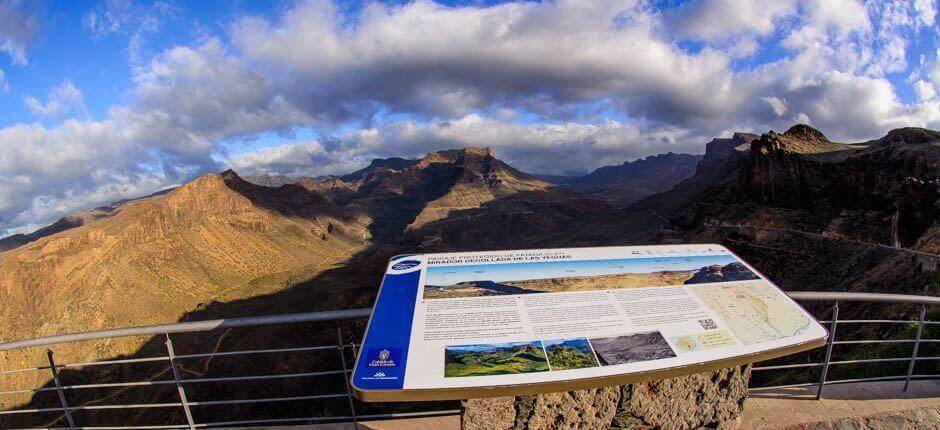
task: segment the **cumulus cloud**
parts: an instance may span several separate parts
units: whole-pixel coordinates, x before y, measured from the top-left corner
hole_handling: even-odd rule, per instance
[[[32,96],[28,96],[24,98],[24,102],[29,110],[36,115],[57,119],[63,119],[67,114],[78,113],[82,113],[85,109],[82,92],[70,80],[66,79],[63,83],[51,90],[45,103]]]
[[[353,170],[376,156],[419,156],[431,150],[470,145],[493,147],[500,156],[530,172],[575,173],[659,152],[700,152],[708,138],[734,131],[783,130],[795,121],[811,123],[839,141],[860,141],[879,136],[890,128],[914,125],[940,128],[940,111],[935,91],[940,83],[940,69],[933,53],[912,68],[907,62],[910,38],[934,20],[931,3],[798,0],[750,3],[733,0],[695,1],[661,12],[642,0],[518,2],[488,6],[447,7],[427,0],[391,5],[372,3],[351,10],[326,0],[310,0],[293,4],[274,15],[244,16],[222,25],[225,35],[208,36],[155,53],[133,47],[134,30],[150,35],[176,7],[162,2],[150,9],[125,1],[113,1],[86,14],[84,25],[95,37],[128,36],[133,84],[120,105],[111,106],[105,118],[76,120],[82,96],[69,98],[65,83],[43,100],[30,98],[26,103],[38,115],[73,117],[52,128],[19,123],[0,130],[0,154],[0,230],[18,228],[112,199],[140,194],[227,166],[244,173],[337,174]],[[241,142],[276,133],[288,140],[298,125],[337,137],[241,152]],[[905,72],[920,98],[918,102],[902,102],[887,74]],[[754,55],[770,44],[781,53],[770,60]],[[150,23],[139,20],[140,13],[154,18]]]

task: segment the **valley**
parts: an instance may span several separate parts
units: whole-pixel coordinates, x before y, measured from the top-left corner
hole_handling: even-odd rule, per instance
[[[0,239],[0,307],[1,342],[75,331],[237,316],[276,314],[370,306],[387,259],[396,254],[463,250],[690,242],[723,243],[784,289],[940,294],[936,258],[897,251],[894,246],[935,254],[940,252],[940,164],[940,133],[922,129],[898,129],[875,141],[852,144],[833,143],[809,126],[796,126],[783,133],[737,134],[710,142],[688,177],[670,176],[660,191],[633,199],[607,199],[569,185],[552,183],[510,167],[488,149],[478,148],[433,152],[418,160],[376,160],[362,170],[340,177],[242,178],[234,171],[205,175],[170,191],[83,212],[33,234]],[[92,342],[56,347],[57,358],[72,362],[151,354],[163,347],[160,338],[130,338],[116,342]],[[214,334],[220,347],[236,350],[319,341],[317,332],[289,332],[271,326],[237,338]],[[627,275],[607,281],[628,287],[651,283],[671,285],[740,273],[735,270],[713,270],[706,273],[663,273],[642,277]],[[499,283],[503,288],[530,291],[591,289],[586,279],[567,278]],[[43,351],[32,349],[0,354],[4,369],[43,365]],[[49,384],[47,374],[6,376],[3,383],[10,387]],[[204,372],[229,372],[237,366],[221,360],[187,364]],[[70,380],[106,381],[110,376],[92,368],[68,372]],[[55,399],[22,396],[7,400],[33,406],[49,404]],[[207,343],[180,339],[179,349],[196,353]],[[140,381],[158,374],[159,368],[130,375]],[[493,285],[467,285],[467,291],[489,291]],[[295,369],[300,361],[277,363],[281,370]],[[108,412],[115,423],[128,418],[119,412]],[[777,229],[732,228],[739,225],[765,226]],[[884,317],[907,310],[886,310]],[[349,334],[363,327],[349,324]],[[612,168],[631,169],[633,162]],[[847,310],[849,316],[866,308]],[[130,391],[123,400],[136,400]]]

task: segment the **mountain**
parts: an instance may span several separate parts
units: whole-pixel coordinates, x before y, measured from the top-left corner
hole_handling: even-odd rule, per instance
[[[855,144],[832,143],[824,134],[806,125],[796,125],[782,134],[771,131],[752,141],[746,155],[726,166],[726,178],[715,182],[671,214],[665,230],[678,241],[717,241],[732,244],[732,249],[756,264],[758,269],[789,289],[936,293],[936,258],[902,249],[937,254],[940,250],[940,203],[937,198],[940,181],[940,134],[930,130],[912,128],[893,130],[881,139]]]
[[[79,211],[70,215],[63,217],[51,224],[27,234],[15,234],[0,239],[0,253],[13,249],[40,239],[72,228],[79,227],[90,221],[108,217],[116,213],[120,207],[127,203],[139,199],[126,199],[98,207],[88,211]],[[172,191],[172,188],[159,191],[143,198],[147,198],[162,195]]]
[[[570,180],[565,184],[578,191],[600,198],[616,202],[620,204],[628,204],[645,197],[668,190],[683,180],[689,178],[695,173],[696,167],[703,156],[698,155],[676,154],[670,152],[666,154],[655,155],[616,166],[605,166],[597,169],[587,175]]]
[[[243,180],[234,172],[206,175],[164,194],[124,202],[78,214],[34,234],[5,238],[0,264],[0,341],[95,329],[179,321],[369,306],[389,257],[396,254],[481,249],[509,249],[675,242],[721,242],[785,289],[938,294],[935,257],[911,252],[940,253],[940,205],[937,194],[940,183],[940,133],[912,128],[893,130],[878,140],[849,144],[834,142],[810,126],[797,125],[783,133],[739,134],[710,141],[692,173],[667,189],[626,204],[609,201],[595,191],[560,186],[510,167],[485,147],[432,152],[418,160],[377,160],[358,172],[337,177],[272,179],[270,188]],[[242,336],[211,335],[227,350],[326,344],[336,333],[266,327]],[[119,356],[150,356],[159,353],[165,339],[154,337],[56,346],[57,357],[72,362]],[[580,183],[630,183],[626,170],[648,166],[651,172],[675,172],[665,162],[692,156],[666,155],[604,170]],[[252,374],[251,361],[204,360],[199,371],[222,374]],[[41,351],[31,350],[0,354],[4,369],[40,365]],[[70,381],[109,381],[106,371],[88,368],[69,373]],[[700,274],[682,273],[683,279],[734,275],[728,268],[707,268]],[[206,342],[176,338],[181,350],[205,352]],[[45,381],[43,374],[24,375],[13,386]],[[232,397],[248,398],[250,388],[230,387]],[[291,360],[274,363],[278,371],[296,371]],[[535,284],[502,283],[502,287],[535,290]],[[132,380],[147,380],[157,373],[130,374]],[[139,400],[129,392],[119,398],[131,404]],[[356,324],[348,333],[355,338],[363,328]],[[113,411],[115,424],[129,418]],[[34,406],[54,406],[34,398]]]
[[[212,302],[227,302],[275,292],[310,278],[342,262],[368,245],[367,219],[336,206],[322,196],[298,186],[288,185],[275,189],[252,185],[231,172],[205,175],[166,194],[125,203],[106,217],[87,216],[80,225],[42,238],[2,254],[0,269],[0,342],[63,333],[175,321]],[[132,339],[63,345],[57,352],[81,360],[96,356],[132,352],[139,342]],[[4,369],[27,360],[16,351],[3,357]]]

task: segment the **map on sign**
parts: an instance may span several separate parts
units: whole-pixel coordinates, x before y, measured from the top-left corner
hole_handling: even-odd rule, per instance
[[[812,327],[814,321],[798,309],[791,306],[786,306],[789,300],[780,290],[764,282],[746,282],[738,284],[711,286],[692,289],[698,296],[727,323],[737,339],[746,345],[797,336]]]
[[[825,341],[826,331],[810,315],[750,266],[721,245],[685,245],[555,249],[412,255],[393,258],[386,272],[353,373],[352,384],[359,398],[366,401],[439,400],[573,390],[669,377],[766,359],[815,347]]]

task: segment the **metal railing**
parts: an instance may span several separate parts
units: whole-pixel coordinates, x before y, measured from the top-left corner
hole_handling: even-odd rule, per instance
[[[816,400],[822,398],[825,386],[834,384],[881,381],[904,381],[903,391],[908,391],[911,381],[917,379],[940,379],[939,374],[914,374],[915,366],[919,361],[940,360],[940,356],[918,356],[921,345],[929,343],[940,343],[940,339],[922,339],[924,326],[940,324],[940,321],[926,320],[928,308],[940,305],[940,297],[892,294],[832,292],[788,292],[789,297],[801,302],[833,302],[830,319],[818,321],[826,325],[829,331],[829,335],[822,361],[806,363],[754,366],[751,371],[759,372],[816,368],[820,369],[818,380],[813,382],[748,388],[752,392],[785,388],[816,387]],[[877,319],[839,319],[840,303],[854,302],[909,305],[920,305],[919,318],[915,320]],[[838,326],[848,324],[916,324],[916,335],[909,339],[865,339],[837,340]],[[839,345],[877,345],[879,344],[913,344],[911,356],[905,357],[876,358],[843,360],[832,360],[833,348]],[[906,375],[899,375],[828,380],[830,366],[884,363],[897,363],[908,362]]]
[[[55,422],[64,421],[69,426],[57,428],[110,429],[149,428],[158,429],[187,429],[242,426],[332,422],[358,422],[362,420],[459,414],[460,410],[452,409],[397,413],[362,413],[353,397],[349,383],[351,368],[347,361],[347,350],[355,359],[358,343],[343,341],[342,329],[338,327],[336,344],[309,345],[281,348],[236,350],[178,354],[174,348],[173,334],[194,333],[225,329],[285,324],[333,322],[363,320],[371,314],[369,309],[350,310],[214,320],[127,328],[61,335],[0,344],[0,351],[55,345],[73,342],[136,336],[158,336],[164,340],[165,355],[112,359],[87,362],[57,363],[52,350],[46,350],[43,358],[47,365],[0,370],[0,376],[26,372],[47,372],[51,381],[42,387],[5,390],[0,386],[0,395],[34,395],[38,393],[57,393],[58,407],[20,407],[0,411],[0,418],[10,415],[58,414]],[[822,362],[757,366],[752,371],[761,372],[811,368],[820,368],[819,380],[807,383],[750,388],[754,391],[792,387],[817,387],[817,398],[821,397],[826,384],[869,381],[904,380],[906,389],[912,379],[940,378],[940,375],[922,375],[913,373],[917,362],[940,359],[940,357],[917,355],[922,344],[940,342],[940,339],[922,339],[923,327],[940,322],[926,320],[927,307],[940,305],[940,298],[934,297],[884,294],[811,292],[790,292],[790,296],[798,301],[834,302],[831,319],[819,321],[829,326],[830,335]],[[220,357],[238,357],[331,350],[337,352],[337,368],[329,370],[186,378],[181,375],[180,360]],[[343,389],[337,392],[224,400],[192,400],[186,391],[194,386],[225,382],[250,382],[329,377],[343,377]],[[194,418],[193,409],[223,406],[303,401],[324,401],[329,399],[345,399],[348,403],[348,415],[312,416],[216,421],[201,421]],[[63,369],[81,369],[102,366],[139,365],[143,363],[162,363],[169,366],[171,378],[136,381],[123,381],[70,384],[61,377]],[[150,403],[74,404],[69,402],[70,395],[82,390],[161,386],[175,388],[176,400]],[[170,409],[181,411],[184,422],[173,424],[90,427],[95,421],[81,423],[75,412],[89,413],[127,409],[137,410]],[[839,320],[839,303],[864,302],[921,305],[919,320]],[[836,340],[838,326],[845,324],[917,324],[916,336],[911,339],[880,339]],[[853,344],[893,344],[913,343],[913,352],[910,357],[849,360],[832,360],[834,346]],[[835,380],[827,379],[830,367],[840,365],[897,362],[909,362],[906,375]]]
[[[26,372],[49,372],[53,386],[0,391],[0,396],[52,392],[57,394],[60,406],[35,408],[21,407],[0,411],[0,418],[7,415],[60,413],[55,422],[64,420],[68,427],[42,427],[64,429],[190,429],[241,426],[333,422],[359,422],[364,420],[447,415],[458,414],[459,409],[371,414],[358,413],[349,382],[351,367],[347,362],[346,352],[351,351],[354,360],[359,345],[353,342],[344,343],[341,328],[337,327],[337,344],[313,345],[285,348],[257,349],[185,354],[176,354],[171,334],[204,332],[221,329],[315,322],[331,322],[368,319],[371,309],[346,310],[271,316],[236,318],[116,329],[60,335],[0,344],[0,351],[92,340],[139,336],[159,336],[165,338],[165,355],[70,363],[56,363],[52,349],[45,350],[46,365],[15,369],[0,370],[0,376]],[[323,371],[213,377],[183,378],[178,364],[180,360],[216,357],[235,357],[248,355],[289,353],[331,350],[338,351],[337,369]],[[269,381],[302,378],[316,378],[337,375],[345,381],[344,391],[334,393],[224,400],[191,400],[187,395],[187,389],[193,385],[226,382]],[[193,408],[269,403],[325,400],[328,399],[347,399],[349,415],[316,416],[200,422],[194,419]],[[167,363],[172,371],[172,379],[82,384],[66,384],[60,376],[60,370],[100,366],[129,365],[154,362]],[[178,397],[178,401],[153,403],[73,405],[68,402],[68,394],[80,390],[156,386],[175,386]],[[185,421],[178,424],[117,426],[95,427],[78,421],[73,413],[129,409],[151,409],[156,408],[175,408],[182,411]]]

